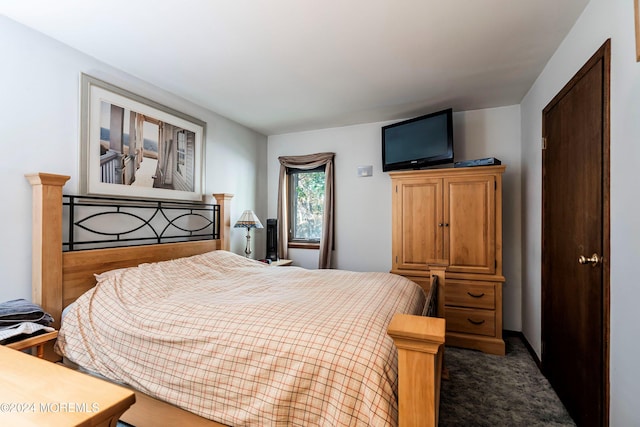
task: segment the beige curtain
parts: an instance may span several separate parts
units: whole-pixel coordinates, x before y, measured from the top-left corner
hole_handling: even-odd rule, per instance
[[[289,193],[288,189],[287,168],[293,168],[305,170],[325,166],[325,197],[323,213],[322,235],[320,241],[319,262],[318,267],[322,269],[331,268],[331,252],[333,247],[334,209],[334,169],[333,160],[336,153],[319,153],[310,155],[294,156],[279,156],[280,165],[280,171],[278,193],[278,250],[281,258],[288,258],[288,201]]]

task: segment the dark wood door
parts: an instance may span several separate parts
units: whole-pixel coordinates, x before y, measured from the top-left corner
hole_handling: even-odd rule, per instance
[[[610,43],[608,40],[543,111],[543,175],[542,242],[542,369],[570,413],[578,425],[608,425],[609,248],[609,69]]]

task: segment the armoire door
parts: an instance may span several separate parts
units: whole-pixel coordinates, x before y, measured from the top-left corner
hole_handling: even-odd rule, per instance
[[[495,274],[496,269],[495,226],[495,201],[496,183],[494,175],[480,175],[476,177],[445,178],[444,183],[444,251],[450,261],[447,271],[461,273],[486,274]]]
[[[397,180],[393,194],[393,241],[394,269],[428,270],[430,264],[441,264],[446,263],[446,256],[443,251],[443,227],[439,226],[442,222],[442,197],[443,183],[442,179]]]

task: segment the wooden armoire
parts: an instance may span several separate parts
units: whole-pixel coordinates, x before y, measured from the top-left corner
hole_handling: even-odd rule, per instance
[[[502,286],[504,282],[502,263],[502,176],[507,166],[492,166],[392,172],[392,273],[400,274],[428,289],[432,272],[444,269],[444,280],[440,280],[438,316],[446,318],[446,345],[475,349],[488,353],[504,355],[505,345],[502,336]]]

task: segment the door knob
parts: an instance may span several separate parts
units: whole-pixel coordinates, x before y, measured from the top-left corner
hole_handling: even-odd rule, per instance
[[[601,263],[603,258],[601,257],[596,253],[595,253],[589,258],[588,258],[583,255],[578,258],[578,262],[581,264],[585,265],[590,263],[594,268],[597,264]]]

